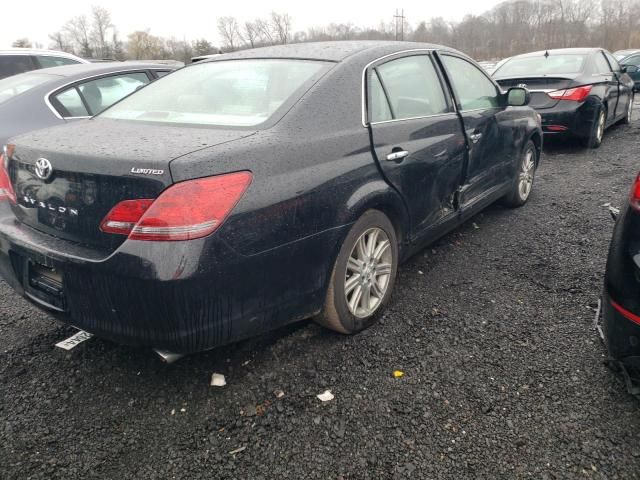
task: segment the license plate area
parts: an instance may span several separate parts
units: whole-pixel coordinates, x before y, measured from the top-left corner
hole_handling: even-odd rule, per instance
[[[35,301],[55,310],[62,311],[66,311],[66,304],[64,292],[64,281],[62,273],[58,270],[51,266],[41,264],[30,259],[26,259],[24,266],[24,279],[23,283],[26,294]]]

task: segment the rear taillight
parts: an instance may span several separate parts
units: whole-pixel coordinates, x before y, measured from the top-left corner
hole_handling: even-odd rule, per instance
[[[547,93],[552,99],[561,100],[576,101],[580,102],[585,100],[589,96],[593,86],[585,86],[568,89],[558,90]]]
[[[640,173],[636,178],[632,187],[629,198],[630,206],[636,211],[640,212]]]
[[[5,145],[3,151],[0,155],[0,202],[8,200],[14,204],[16,201],[16,196],[12,185],[10,179],[8,167],[9,162],[9,158],[13,155],[14,145]]]
[[[221,225],[240,199],[252,181],[251,172],[239,172],[177,183],[167,189],[156,199],[125,200],[114,207],[101,223],[100,229],[104,232],[129,235],[129,239],[136,240],[171,241],[196,239],[209,235]]]

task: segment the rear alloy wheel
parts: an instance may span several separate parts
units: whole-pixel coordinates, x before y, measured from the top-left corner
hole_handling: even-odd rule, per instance
[[[355,223],[344,242],[333,269],[323,311],[315,320],[327,328],[346,334],[356,333],[372,325],[390,298],[397,270],[398,256],[397,238],[392,224],[384,214],[377,210],[369,210]]]
[[[535,177],[537,162],[538,151],[532,140],[529,140],[525,146],[522,153],[520,165],[516,176],[513,183],[511,192],[504,197],[503,202],[507,207],[518,207],[524,205],[527,201],[531,193]]]
[[[586,140],[587,146],[590,148],[597,148],[601,145],[603,138],[605,129],[606,121],[606,110],[603,108],[599,110],[596,122],[593,127],[592,131],[590,135]]]
[[[625,124],[630,124],[631,122],[633,110],[634,100],[634,94],[631,94],[629,103],[627,107],[627,111],[625,116],[620,123]]]

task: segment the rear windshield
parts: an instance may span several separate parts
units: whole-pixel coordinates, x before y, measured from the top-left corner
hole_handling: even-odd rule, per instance
[[[328,68],[329,64],[325,62],[281,59],[257,59],[253,60],[236,60],[200,63],[177,71],[153,83],[123,100],[101,114],[103,118],[121,119],[151,122],[228,126],[253,126],[265,122],[286,102],[302,92],[307,85]]]
[[[564,74],[575,74],[581,72],[586,61],[587,55],[581,54],[550,54],[546,56],[543,53],[539,56],[515,57],[507,61],[492,74],[499,77],[512,76],[549,75]]]
[[[14,97],[30,90],[36,87],[59,77],[52,75],[41,73],[27,73],[5,78],[0,80],[0,104]]]

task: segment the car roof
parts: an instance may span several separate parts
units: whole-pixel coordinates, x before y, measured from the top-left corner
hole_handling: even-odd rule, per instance
[[[75,55],[68,53],[60,51],[43,49],[23,48],[13,48],[11,49],[0,49],[0,55],[40,55],[57,56],[74,59],[85,63],[88,61]]]
[[[115,62],[98,62],[100,63],[80,64],[59,66],[30,71],[25,73],[44,73],[64,77],[83,77],[87,75],[97,75],[122,71],[127,71],[144,69],[163,70],[171,70],[176,68],[171,65],[166,65],[154,63]]]
[[[426,43],[387,41],[332,41],[328,42],[310,42],[271,46],[245,50],[213,56],[213,57],[197,63],[221,61],[232,59],[255,58],[290,58],[339,62],[360,53],[369,53],[373,55],[377,53],[385,54],[413,49],[435,49],[456,52],[455,50],[444,46]]]
[[[548,55],[572,54],[590,54],[604,50],[601,48],[563,48],[561,49],[555,49],[543,50],[532,52],[516,55],[510,58],[515,58],[532,57],[545,55],[548,51]]]

